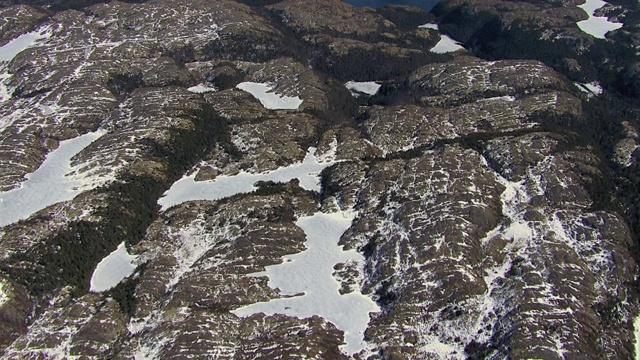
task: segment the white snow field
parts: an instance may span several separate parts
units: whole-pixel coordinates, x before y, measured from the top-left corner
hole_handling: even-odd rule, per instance
[[[441,34],[441,39],[434,47],[429,50],[434,53],[441,54],[452,52],[465,48],[448,36]]]
[[[217,89],[213,87],[210,87],[204,84],[199,84],[188,88],[187,90],[194,93],[202,93],[213,92],[217,91]]]
[[[242,193],[247,193],[258,189],[253,185],[259,181],[287,182],[293,179],[299,179],[301,187],[307,190],[320,191],[320,183],[319,174],[326,167],[333,165],[336,161],[325,161],[315,156],[316,148],[310,147],[302,163],[294,164],[264,173],[252,173],[242,172],[233,176],[219,176],[211,181],[195,181],[195,173],[184,177],[173,184],[170,189],[165,192],[158,202],[163,210],[186,201],[199,200],[216,200]]]
[[[640,315],[638,315],[634,320],[633,327],[634,325],[634,331],[635,345],[634,343],[635,351],[635,357],[633,357],[637,360],[640,360]]]
[[[136,256],[128,254],[124,241],[115,250],[99,262],[92,275],[90,282],[90,291],[97,292],[105,291],[114,287],[120,283],[124,279],[132,274],[135,270],[137,266],[134,263]]]
[[[436,30],[439,30],[439,28],[437,24],[433,23],[426,23],[428,24],[424,24],[417,27],[422,28],[424,28]]]
[[[356,97],[360,96],[364,94],[372,96],[376,94],[381,86],[381,85],[376,82],[360,82],[350,81],[345,83],[345,87],[350,91],[352,95]]]
[[[583,83],[575,82],[574,84],[577,86],[579,90],[586,93],[590,96],[597,96],[602,94],[604,90],[603,89],[601,85],[596,81],[589,83]]]
[[[56,203],[72,199],[83,190],[82,186],[92,179],[66,176],[72,171],[71,158],[107,132],[100,130],[95,132],[88,133],[78,137],[60,142],[59,147],[47,155],[45,160],[36,171],[26,176],[27,180],[22,183],[21,187],[4,192],[0,192],[0,227],[25,219],[34,213]]]
[[[32,46],[40,40],[44,39],[49,37],[48,28],[44,28],[39,31],[35,31],[23,34],[14,39],[11,40],[0,48],[0,61],[4,62],[8,62],[12,60],[19,53],[28,48]]]
[[[601,0],[586,0],[586,2],[578,7],[582,8],[589,16],[589,19],[577,22],[578,27],[584,32],[593,36],[596,38],[605,39],[605,35],[607,32],[621,28],[624,24],[611,22],[605,17],[598,17],[594,16],[594,12],[606,5],[606,2]]]
[[[265,83],[245,82],[241,82],[236,87],[249,93],[259,100],[265,108],[277,110],[278,109],[298,109],[303,101],[298,96],[294,97],[279,95],[273,92],[273,85]]]
[[[434,53],[441,54],[452,52],[463,49],[465,48],[458,42],[454,40],[448,36],[443,34],[440,34],[441,39],[434,47],[429,50]],[[430,23],[428,24],[424,24],[419,26],[419,28],[426,28],[440,31],[437,24]]]
[[[34,45],[41,40],[50,37],[49,28],[46,27],[39,30],[23,34],[14,39],[11,40],[0,48],[0,103],[10,98],[9,92],[4,82],[12,76],[6,72],[6,63],[7,63],[14,59],[17,54]]]
[[[303,229],[307,237],[306,250],[300,253],[284,257],[284,263],[266,267],[266,271],[253,274],[255,276],[269,276],[269,287],[280,289],[284,295],[305,294],[292,297],[282,298],[246,306],[232,311],[239,316],[247,316],[257,313],[273,314],[277,313],[302,318],[318,315],[328,320],[345,333],[345,344],[341,348],[348,354],[353,354],[365,348],[363,336],[369,321],[369,313],[379,311],[377,304],[358,291],[343,295],[338,292],[340,285],[332,275],[335,264],[352,260],[358,261],[364,259],[356,250],[344,251],[338,244],[340,237],[351,225],[353,214],[346,212],[338,212],[329,214],[318,212],[312,216],[302,217],[295,224]]]

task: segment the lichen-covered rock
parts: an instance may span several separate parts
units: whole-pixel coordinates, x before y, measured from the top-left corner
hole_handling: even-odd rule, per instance
[[[476,358],[632,358],[632,319],[638,313],[634,251],[637,228],[611,206],[614,192],[632,188],[638,156],[637,105],[625,98],[617,112],[605,112],[608,100],[620,97],[611,88],[634,80],[606,78],[633,67],[634,60],[598,59],[604,66],[589,63],[590,50],[625,57],[636,35],[620,40],[628,26],[605,41],[594,41],[574,26],[584,15],[575,1],[503,1],[445,0],[435,9],[439,29],[466,43],[467,50],[446,55],[429,52],[440,37],[432,16],[415,8],[393,7],[382,9],[356,8],[337,0],[264,2],[160,0],[140,3],[107,2],[61,11],[60,7],[14,6],[0,8],[0,42],[30,30],[43,36],[0,68],[0,191],[17,188],[62,141],[98,130],[95,141],[71,157],[67,179],[79,180],[74,199],[44,206],[23,220],[0,228],[0,347],[3,359],[57,358],[172,359],[311,358],[315,359]],[[296,220],[319,212],[345,211],[353,221],[339,241],[346,251],[358,251],[364,258],[341,260],[326,269],[342,295],[370,297],[381,309],[372,313],[357,354],[347,354],[344,346],[350,334],[319,315],[302,318],[278,314],[235,315],[246,306],[291,296],[259,273],[306,250],[306,233]],[[163,194],[177,181],[194,179],[200,186],[297,165],[312,154],[326,167],[318,174],[319,192],[304,190],[298,178],[283,184],[263,182],[218,200],[196,199],[164,207]],[[90,292],[90,279],[97,264],[124,241],[135,271],[112,289]],[[301,99],[299,108],[274,109],[237,85],[244,82],[266,84],[276,95]],[[574,87],[575,75],[598,77],[605,93],[587,97]],[[379,91],[371,97],[352,97],[344,83],[350,80],[379,82]],[[602,11],[632,21],[632,6]],[[542,53],[528,60],[523,44]],[[545,46],[554,51],[565,46],[550,62]],[[621,203],[633,210],[633,194]],[[519,50],[508,56],[497,50]]]
[[[5,356],[9,358],[24,359],[38,357],[65,358],[78,356],[99,357],[108,356],[114,352],[114,347],[126,334],[126,318],[117,302],[112,299],[102,299],[100,295],[94,294],[88,294],[78,299],[73,300],[66,298],[68,294],[61,294],[54,304],[31,325],[27,333],[15,341],[5,352]]]

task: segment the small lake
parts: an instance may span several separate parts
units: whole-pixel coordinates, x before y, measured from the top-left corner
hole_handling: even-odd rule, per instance
[[[383,7],[386,5],[409,5],[419,7],[428,11],[436,4],[440,1],[438,0],[393,0],[389,1],[379,0],[342,0],[352,5],[360,7]]]

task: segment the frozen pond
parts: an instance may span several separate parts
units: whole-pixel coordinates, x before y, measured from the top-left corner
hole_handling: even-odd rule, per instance
[[[35,31],[23,34],[14,39],[11,40],[1,47],[0,48],[0,103],[10,98],[9,90],[6,87],[4,82],[11,77],[6,71],[6,65],[2,63],[7,63],[14,59],[16,55],[28,48],[36,44],[38,41],[49,37],[48,28],[44,28],[39,31]]]
[[[357,97],[363,95],[371,95],[369,96],[375,95],[378,91],[380,89],[381,85],[376,82],[360,82],[350,81],[345,83],[345,87],[350,91],[352,95]]]
[[[252,173],[242,172],[233,176],[219,176],[210,181],[195,181],[195,173],[189,176],[184,177],[173,184],[170,189],[165,192],[158,202],[163,210],[186,201],[201,200],[216,200],[242,193],[248,193],[258,189],[253,185],[259,181],[287,182],[296,178],[300,180],[300,186],[307,190],[320,191],[320,183],[319,174],[325,168],[334,164],[336,162],[319,160],[315,154],[316,149],[311,147],[302,162],[268,172],[262,173]]]
[[[27,180],[22,183],[21,187],[5,192],[0,192],[0,227],[25,219],[34,213],[56,203],[73,199],[81,191],[81,187],[92,179],[73,178],[66,175],[72,171],[71,158],[77,154],[90,144],[106,133],[105,131],[96,131],[71,139],[60,142],[59,147],[47,155],[45,160],[36,171],[26,176]]]
[[[429,50],[434,53],[441,54],[458,51],[465,48],[461,44],[446,35],[440,34],[441,39],[434,47]]]
[[[334,265],[351,260],[363,260],[363,256],[354,250],[344,251],[338,244],[340,237],[351,226],[352,218],[351,213],[341,212],[328,214],[319,212],[312,216],[300,218],[295,224],[303,229],[307,237],[306,246],[307,250],[297,254],[286,256],[283,263],[267,267],[264,272],[253,274],[255,276],[269,276],[269,287],[280,289],[283,294],[290,295],[303,293],[303,295],[272,300],[268,302],[258,303],[234,310],[233,313],[239,316],[247,316],[257,313],[273,314],[277,313],[302,318],[318,315],[328,320],[345,333],[345,344],[342,349],[349,355],[366,348],[363,337],[369,321],[369,313],[379,311],[377,304],[358,291],[343,295],[339,293],[340,285],[332,275]]]
[[[124,279],[132,274],[136,268],[134,261],[136,257],[128,253],[124,242],[122,242],[117,249],[104,258],[97,266],[92,275],[90,282],[90,291],[97,292],[105,291],[114,287],[120,283]]]
[[[586,2],[578,7],[582,8],[588,14],[589,19],[578,22],[577,24],[580,29],[586,33],[591,35],[597,38],[604,39],[607,32],[621,28],[624,24],[611,22],[605,17],[598,17],[594,16],[594,12],[606,5],[606,2],[599,0],[586,0]]]
[[[601,85],[597,82],[585,83],[580,83],[576,82],[574,83],[578,88],[580,90],[586,93],[590,96],[594,96],[601,95],[604,91]]]
[[[187,90],[194,93],[202,93],[213,92],[217,91],[217,89],[213,87],[210,87],[204,84],[199,84],[188,88]]]
[[[236,87],[249,93],[259,100],[264,107],[268,109],[298,109],[303,101],[298,97],[293,97],[276,94],[273,90],[273,86],[271,84],[250,82],[241,82]]]
[[[19,53],[23,51],[29,47],[33,45],[40,40],[48,37],[45,29],[38,32],[35,31],[23,34],[14,39],[11,40],[0,48],[0,62],[8,62],[12,60]]]
[[[440,40],[434,47],[429,50],[434,53],[441,54],[458,51],[465,48],[459,43],[448,36],[440,33]],[[426,28],[440,31],[437,24],[430,23],[428,24],[420,25],[419,28]]]

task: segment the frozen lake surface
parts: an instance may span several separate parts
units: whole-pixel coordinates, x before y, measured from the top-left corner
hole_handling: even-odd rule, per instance
[[[8,62],[12,60],[17,54],[34,45],[40,40],[49,37],[45,28],[41,31],[35,31],[23,34],[14,39],[11,40],[0,48],[0,61],[4,62]]]
[[[597,38],[604,39],[607,32],[621,28],[624,24],[611,22],[605,17],[597,17],[593,15],[595,11],[605,6],[607,2],[600,0],[586,0],[586,2],[578,7],[582,8],[588,14],[589,18],[579,22],[577,24],[580,29],[586,33],[591,35]]]
[[[448,36],[440,33],[440,40],[434,47],[429,50],[434,53],[441,54],[458,51],[465,48],[459,43]],[[430,23],[428,24],[420,25],[419,28],[424,28],[431,29],[440,31],[437,24]]]
[[[352,95],[357,97],[363,95],[371,95],[369,96],[375,95],[378,91],[380,89],[381,85],[376,82],[360,82],[350,81],[345,83],[345,87],[350,91]]]
[[[6,87],[5,83],[10,77],[6,70],[6,64],[15,58],[16,55],[28,48],[34,45],[41,40],[49,37],[48,28],[44,28],[39,31],[35,31],[23,34],[14,39],[11,40],[1,47],[0,48],[0,102],[3,102],[11,97],[9,90]]]
[[[284,257],[284,262],[278,265],[268,266],[264,272],[254,274],[254,276],[268,276],[270,287],[279,289],[286,295],[304,294],[292,297],[276,299],[266,302],[253,304],[233,311],[237,316],[248,316],[256,313],[281,314],[303,318],[319,315],[335,325],[345,333],[345,344],[342,348],[348,354],[353,354],[365,348],[364,333],[369,323],[369,313],[379,311],[377,304],[358,291],[343,295],[339,293],[340,285],[332,275],[334,265],[351,260],[360,261],[364,259],[356,250],[344,251],[338,244],[341,236],[351,226],[352,214],[345,212],[338,212],[328,214],[319,212],[311,216],[300,218],[296,223],[307,235],[306,250],[300,253]]]
[[[90,282],[90,291],[97,292],[105,291],[114,287],[119,284],[122,280],[131,275],[135,271],[136,267],[134,263],[136,256],[131,255],[127,252],[126,247],[124,242],[122,242],[117,249],[104,258],[97,266],[92,275]]]
[[[299,179],[301,187],[307,190],[320,191],[320,183],[319,174],[325,168],[334,164],[335,162],[317,158],[315,154],[316,149],[311,147],[302,162],[268,172],[260,173],[252,173],[242,172],[233,176],[219,176],[210,181],[195,181],[195,173],[184,177],[173,184],[170,189],[165,192],[158,202],[163,210],[186,201],[201,200],[216,200],[232,196],[241,193],[248,193],[258,189],[253,185],[259,181],[287,182],[293,179]]]
[[[241,82],[236,87],[251,94],[262,103],[263,106],[268,109],[298,109],[303,101],[298,97],[293,97],[276,94],[273,90],[274,87],[270,84],[250,82]]]
[[[21,187],[5,192],[0,192],[0,227],[25,219],[34,213],[56,203],[72,199],[83,190],[87,190],[82,186],[93,181],[89,179],[67,176],[72,170],[71,158],[107,132],[97,131],[71,139],[60,142],[59,147],[47,155],[45,160],[36,171],[26,176],[27,180],[22,183]]]

